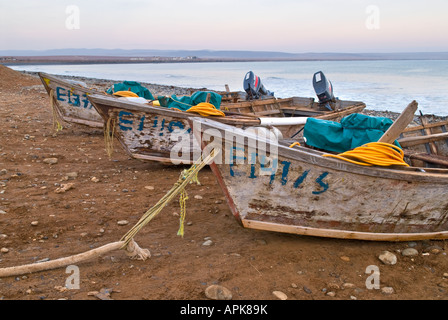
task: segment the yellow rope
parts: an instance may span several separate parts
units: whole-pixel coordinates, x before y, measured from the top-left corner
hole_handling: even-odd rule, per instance
[[[56,108],[54,101],[54,90],[52,89],[50,89],[50,106],[52,110],[53,118],[53,128],[56,132],[55,133],[62,130],[63,128],[63,127],[59,121],[60,120],[61,120],[60,116]]]
[[[111,157],[113,153],[113,146],[115,130],[116,121],[113,117],[109,117],[104,126],[103,133],[104,131],[105,147],[106,151],[109,157]]]
[[[179,201],[181,209],[180,211],[179,228],[177,235],[179,235],[183,237],[184,233],[184,225],[186,214],[186,200],[188,200],[188,196],[185,190],[182,190],[180,196]]]
[[[149,209],[134,226],[119,240],[124,242],[123,247],[126,247],[127,245],[142,228],[150,221],[175,197],[179,194],[181,194],[181,199],[180,197],[182,211],[180,221],[180,227],[177,235],[183,236],[183,223],[185,219],[185,202],[188,198],[184,190],[188,183],[198,182],[197,177],[198,172],[206,165],[212,161],[219,152],[213,149],[205,159],[199,158],[191,167],[191,168],[182,172],[178,180],[167,194],[158,201],[156,205]]]
[[[222,111],[218,110],[213,104],[205,102],[202,102],[197,105],[193,106],[187,110],[185,111],[190,112],[194,112],[198,113],[203,116],[208,116],[212,115],[217,116],[223,116],[224,118],[225,114]]]
[[[177,235],[179,235],[183,237],[184,233],[184,223],[186,215],[186,200],[190,199],[189,198],[185,190],[186,189],[182,190],[180,195],[179,202],[181,210],[180,211],[180,226]],[[181,175],[180,180],[184,180],[193,171],[194,167],[189,168],[191,169],[185,170],[183,171]],[[190,184],[193,183],[200,185],[200,183],[198,179],[198,173],[196,170],[196,173],[192,173],[192,178],[191,176]]]
[[[140,248],[134,240],[134,236],[154,217],[169,203],[171,199],[181,192],[185,192],[185,188],[188,183],[198,182],[197,177],[199,171],[206,165],[212,161],[215,156],[220,153],[214,150],[204,159],[201,158],[193,164],[191,168],[183,171],[178,182],[174,186],[157,204],[146,212],[134,227],[129,230],[120,240],[83,253],[40,263],[34,263],[26,265],[13,267],[0,268],[0,278],[5,277],[53,269],[86,260],[114,250],[124,249],[127,255],[133,259],[146,260],[150,255],[149,250]],[[178,234],[183,235],[183,221]]]
[[[353,163],[366,166],[389,166],[396,165],[409,166],[404,160],[404,153],[402,149],[397,146],[388,143],[372,142],[373,143],[368,143],[356,148],[337,155],[329,154],[323,155],[327,157],[332,157],[347,161]]]
[[[300,143],[299,142],[295,142],[293,143],[288,147],[291,148],[297,145],[298,146],[300,146]]]
[[[140,97],[137,94],[131,91],[116,91],[118,92],[114,92],[113,95],[123,97]]]

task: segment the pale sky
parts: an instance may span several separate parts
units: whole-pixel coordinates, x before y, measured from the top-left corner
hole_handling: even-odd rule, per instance
[[[448,51],[448,0],[320,0],[311,1],[297,0],[146,0],[13,0],[0,0],[0,50],[40,50],[70,48],[143,49],[186,49],[280,51],[293,53],[314,52],[363,52]]]

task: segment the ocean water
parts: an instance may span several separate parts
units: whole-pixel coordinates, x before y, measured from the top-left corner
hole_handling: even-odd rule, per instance
[[[312,84],[313,73],[321,70],[333,84],[335,96],[340,99],[362,101],[372,110],[401,112],[413,99],[419,103],[419,110],[424,114],[433,114],[441,116],[448,116],[448,60],[381,60],[379,61],[301,61],[196,63],[126,64],[59,65],[18,65],[9,67],[16,70],[40,71],[63,76],[68,75],[107,79],[119,81],[128,80],[157,84],[194,88],[205,88],[224,91],[226,83],[232,91],[244,91],[243,86],[244,76],[250,70],[259,76],[266,89],[274,93],[276,97],[282,98],[294,96],[316,97]]]

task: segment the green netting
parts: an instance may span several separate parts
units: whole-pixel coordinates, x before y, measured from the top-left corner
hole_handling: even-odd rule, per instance
[[[149,100],[154,100],[154,98],[150,91],[139,83],[134,81],[125,81],[121,83],[117,83],[111,86],[106,92],[110,94],[113,94],[114,92],[123,91],[131,91],[138,95],[140,97],[142,97]]]
[[[202,102],[207,102],[207,96],[210,95],[209,103],[213,104],[217,108],[215,109],[220,109],[221,102],[222,98],[218,93],[206,91],[199,91],[194,93],[190,96],[177,97],[176,95],[169,96],[159,96],[158,98],[160,106],[170,108],[176,108],[185,111],[194,106]]]

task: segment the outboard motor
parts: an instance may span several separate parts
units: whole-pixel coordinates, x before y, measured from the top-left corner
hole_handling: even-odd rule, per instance
[[[261,82],[260,78],[257,76],[251,71],[249,71],[245,76],[243,85],[245,90],[247,94],[246,99],[247,100],[257,99],[263,96],[274,96],[274,93],[267,90],[265,88]]]
[[[319,101],[319,104],[324,106],[330,110],[333,110],[330,103],[332,102],[336,102],[336,100],[333,93],[333,88],[332,84],[325,76],[322,71],[321,71],[314,73],[313,80],[313,86]]]

